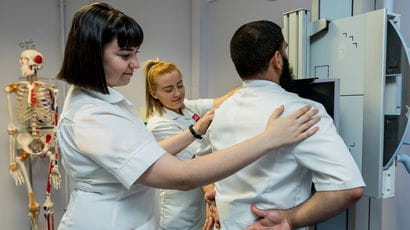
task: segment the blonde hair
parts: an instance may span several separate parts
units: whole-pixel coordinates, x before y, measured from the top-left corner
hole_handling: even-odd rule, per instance
[[[153,116],[155,110],[162,117],[164,110],[163,106],[159,100],[152,97],[151,92],[157,90],[157,78],[162,75],[176,71],[181,74],[179,68],[174,64],[170,62],[160,62],[158,58],[155,60],[149,60],[144,63],[145,85],[146,109],[147,107],[146,114],[146,118]]]

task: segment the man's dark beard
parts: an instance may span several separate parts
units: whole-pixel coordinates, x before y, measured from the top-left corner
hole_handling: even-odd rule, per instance
[[[292,71],[289,66],[289,62],[287,58],[284,57],[283,70],[280,78],[279,85],[284,89],[289,92],[295,93],[302,97],[306,98],[310,98],[312,99],[317,93],[311,87],[311,83],[313,82],[314,78],[308,78],[295,80],[293,77]]]
[[[283,69],[282,73],[280,77],[279,85],[284,89],[287,91],[294,92],[295,89],[293,76],[292,71],[289,66],[289,62],[287,57],[282,56],[283,58]]]

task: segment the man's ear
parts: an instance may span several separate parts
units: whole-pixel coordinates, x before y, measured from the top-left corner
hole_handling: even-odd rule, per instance
[[[272,57],[270,61],[271,64],[274,69],[278,70],[282,70],[283,66],[283,61],[282,56],[279,51],[276,51]]]

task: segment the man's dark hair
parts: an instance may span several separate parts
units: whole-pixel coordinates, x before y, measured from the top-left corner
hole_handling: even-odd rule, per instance
[[[270,21],[263,20],[261,21],[255,21],[243,25],[236,31],[231,40],[230,45],[230,52],[232,60],[239,75],[243,80],[250,79],[253,75],[262,74],[267,71],[270,60],[276,51],[281,52],[281,49],[284,39],[281,29],[278,25]]]
[[[64,58],[62,66],[57,78],[78,86],[94,90],[105,94],[109,93],[104,72],[102,59],[105,45],[116,39],[120,48],[133,48],[138,47],[142,44],[143,38],[143,30],[135,20],[116,9],[105,3],[97,2],[83,7],[74,15],[65,50]]]

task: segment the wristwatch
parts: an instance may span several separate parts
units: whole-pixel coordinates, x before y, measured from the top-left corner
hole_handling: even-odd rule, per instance
[[[193,136],[197,139],[202,139],[202,136],[196,133],[194,129],[193,130],[193,125],[190,125],[189,128],[190,131]]]

